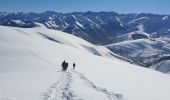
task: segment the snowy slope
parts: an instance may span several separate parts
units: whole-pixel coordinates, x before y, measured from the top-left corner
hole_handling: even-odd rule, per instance
[[[169,43],[170,43],[169,38],[158,38],[154,39],[146,39],[130,40],[117,43],[110,44],[105,46],[110,49],[112,51],[131,60],[136,64],[149,68],[151,68],[164,73],[169,73],[170,71],[170,67],[167,63],[165,64],[161,62],[168,62],[165,60],[170,60],[169,54],[170,50]],[[154,68],[152,67],[155,66]]]
[[[113,39],[113,41],[117,41],[117,43],[118,43],[130,40],[146,39],[148,39],[150,38],[149,34],[144,31],[144,29],[143,25],[139,25],[128,29],[126,32],[126,34],[123,34],[122,36],[122,34],[115,37],[117,38]],[[108,43],[107,45],[109,45]]]
[[[150,68],[156,70],[169,74],[170,74],[170,69],[169,64],[170,66],[170,60],[164,60],[151,66]]]
[[[158,44],[158,43],[162,44],[158,41],[152,41],[148,39],[140,39],[136,40],[131,40],[117,43],[113,43],[113,44],[106,45],[106,47],[110,48],[110,50],[114,49],[112,50],[116,49],[118,50],[119,53],[121,48],[123,50],[127,50],[126,52],[122,52],[125,53],[126,56],[137,57],[139,56],[144,57],[148,57],[159,53],[160,52],[162,51],[158,49],[160,48],[156,48],[156,45],[155,47],[153,46]]]
[[[164,74],[152,70],[129,64],[130,63],[123,62],[115,58],[109,58],[113,56],[111,56],[110,51],[105,48],[95,46],[79,38],[59,31],[47,29],[42,26],[33,28],[20,28],[8,27],[0,26],[0,82],[0,100],[81,100],[122,100],[122,99],[129,100],[169,100],[170,90],[169,86],[170,82],[170,77]],[[64,60],[69,61],[69,70],[66,72],[61,72],[60,64]],[[71,63],[76,62],[76,71],[72,71]]]

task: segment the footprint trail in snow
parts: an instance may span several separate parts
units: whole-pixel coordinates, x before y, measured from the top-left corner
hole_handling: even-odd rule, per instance
[[[74,71],[78,76],[79,77],[81,78],[88,87],[92,88],[98,92],[100,92],[104,94],[109,98],[112,100],[123,100],[122,97],[123,99],[123,95],[121,94],[116,94],[111,91],[109,91],[106,89],[99,87],[97,87],[94,83],[89,80],[81,73]]]
[[[62,72],[62,75],[60,79],[50,87],[47,91],[43,96],[43,100],[78,100],[75,95],[74,95],[72,90],[69,88],[71,88],[72,80],[73,82],[72,77],[72,73],[68,72]]]
[[[118,94],[111,92],[113,91],[108,91],[108,90],[97,86],[91,81],[86,78],[83,74],[75,71],[72,71],[68,72],[62,72],[62,74],[60,78],[57,82],[52,85],[51,86],[47,91],[47,92],[43,94],[42,99],[45,100],[124,100],[122,94]]]

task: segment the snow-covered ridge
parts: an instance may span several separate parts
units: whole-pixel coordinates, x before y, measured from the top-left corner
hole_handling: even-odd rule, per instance
[[[117,43],[109,44],[111,45],[106,45],[110,50],[120,55],[130,59],[136,63],[142,66],[146,66],[145,67],[154,69],[161,72],[166,73],[168,74],[170,71],[170,67],[168,66],[168,60],[170,60],[169,55],[170,49],[169,42],[170,44],[169,38],[165,39],[159,38],[157,39],[144,39],[130,40]],[[167,63],[163,63],[163,62],[167,62]]]
[[[136,19],[135,19],[127,23],[128,24],[132,24],[138,22],[136,21],[147,20],[150,18],[146,17],[141,17]]]
[[[167,16],[165,16],[161,19],[164,20],[168,20],[170,18]]]
[[[72,99],[95,100],[152,100],[169,100],[170,90],[169,86],[170,82],[170,77],[162,73],[152,70],[133,65],[122,61],[115,58],[109,58],[108,51],[110,51],[103,47],[99,49],[95,46],[88,42],[79,38],[63,32],[55,30],[48,29],[44,27],[26,28],[20,28],[0,26],[0,82],[1,82],[0,89],[0,100],[61,100],[63,99],[68,100]],[[61,72],[61,63],[64,59],[69,63],[69,67],[67,72]],[[74,61],[76,64],[76,69],[74,72],[72,69],[72,64]],[[97,56],[100,54],[102,56]]]

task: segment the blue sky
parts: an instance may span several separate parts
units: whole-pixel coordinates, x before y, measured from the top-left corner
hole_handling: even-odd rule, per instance
[[[11,12],[16,12],[21,11],[28,12],[32,11],[33,12],[38,12],[51,11],[62,12],[64,13],[78,11],[76,12],[83,11],[115,11],[121,13],[151,13],[166,14],[170,14],[170,0],[0,0],[0,11]]]

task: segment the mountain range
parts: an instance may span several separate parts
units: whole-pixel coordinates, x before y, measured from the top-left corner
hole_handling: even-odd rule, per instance
[[[36,13],[32,12],[28,13],[21,12],[13,13],[0,12],[0,25],[27,28],[37,27],[39,22],[44,25],[50,29],[59,30],[82,38],[96,45],[102,45],[106,47],[112,51],[112,52],[124,57],[132,61],[131,63],[145,67],[153,69],[166,73],[170,73],[170,44],[169,46],[170,40],[170,15],[163,15],[146,13],[136,14],[121,14],[114,12],[90,12],[92,11],[84,12],[61,13],[50,11],[40,13]]]

